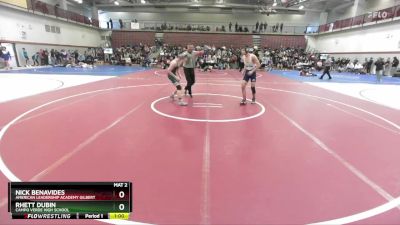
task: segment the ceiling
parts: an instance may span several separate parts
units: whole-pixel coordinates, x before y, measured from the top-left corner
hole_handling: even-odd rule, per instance
[[[87,0],[83,0],[84,4],[89,7],[96,4],[99,9],[106,11],[123,11],[135,9],[137,12],[141,9],[151,10],[153,8],[159,10],[163,8],[217,8],[224,9],[224,11],[250,9],[262,13],[282,13],[295,12],[314,11],[318,12],[329,11],[340,8],[344,8],[353,4],[355,0]],[[304,6],[304,8],[299,9],[300,6]],[[69,0],[70,2],[74,2],[73,0]],[[114,4],[117,1],[118,5]],[[274,6],[274,1],[277,4]]]

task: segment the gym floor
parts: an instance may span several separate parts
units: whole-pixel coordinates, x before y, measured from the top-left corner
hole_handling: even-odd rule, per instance
[[[197,81],[194,87],[194,99],[186,99],[190,105],[182,108],[168,98],[174,89],[163,70],[105,66],[94,69],[43,68],[39,70],[21,70],[14,73],[0,73],[0,80],[8,80],[7,97],[1,98],[0,111],[0,197],[0,224],[33,224],[33,221],[12,221],[6,213],[7,181],[133,181],[134,206],[130,224],[303,224],[316,223],[395,224],[400,221],[400,209],[395,207],[400,201],[400,169],[398,160],[400,156],[400,114],[397,100],[391,95],[398,93],[399,78],[385,78],[383,85],[377,85],[367,81],[354,81],[353,75],[334,74],[334,80],[321,82],[316,78],[298,78],[293,75],[298,72],[258,72],[257,89],[257,104],[240,106],[241,93],[240,89],[241,75],[237,70],[206,72],[196,71]],[[370,90],[363,92],[364,96],[353,96],[352,90],[366,87]],[[41,221],[41,224],[72,224],[71,221]],[[73,224],[88,224],[88,221],[74,221]],[[387,91],[386,97],[376,97]],[[89,221],[100,225],[104,221]],[[32,79],[28,84],[24,78]]]

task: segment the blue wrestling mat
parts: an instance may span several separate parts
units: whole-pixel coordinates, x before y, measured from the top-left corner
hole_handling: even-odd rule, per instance
[[[326,74],[323,81],[318,78],[322,75],[322,72],[314,72],[319,76],[305,77],[299,75],[299,71],[282,71],[274,70],[269,73],[281,76],[298,81],[303,82],[322,82],[345,83],[361,83],[376,84],[377,80],[375,75],[358,75],[350,73],[344,73],[331,72],[332,80],[328,80],[328,76]],[[383,76],[380,84],[400,85],[400,77],[389,77]]]
[[[74,75],[82,75],[105,76],[120,76],[147,70],[148,68],[140,67],[118,66],[97,66],[92,69],[88,68],[77,68],[55,67],[33,68],[17,70],[1,71],[0,73],[7,73],[42,74],[47,74],[51,75],[51,74]]]

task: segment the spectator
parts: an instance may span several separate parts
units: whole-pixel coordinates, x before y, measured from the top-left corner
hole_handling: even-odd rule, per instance
[[[268,25],[266,21],[264,24],[264,31],[268,31],[267,30]]]
[[[49,53],[46,48],[43,52],[44,65],[49,65]]]
[[[347,65],[346,68],[347,72],[354,72],[354,63],[350,61]]]
[[[35,66],[39,66],[40,65],[39,60],[39,52],[36,52],[32,57],[33,65]]]
[[[384,67],[385,61],[384,63],[383,58],[379,58],[375,64],[376,68],[376,72],[377,82],[380,83],[382,78]]]
[[[80,61],[78,59],[79,55],[79,54],[77,50],[76,49],[73,53],[74,62],[77,63]]]
[[[265,47],[261,49],[259,47],[254,54],[260,58],[268,69],[277,68],[284,70],[295,68],[300,71],[312,71],[317,67],[317,63],[320,58],[320,54],[314,53],[307,53],[304,49],[298,48],[278,48],[274,49]],[[168,62],[181,53],[185,49],[181,46],[170,46],[166,44],[159,43],[158,46],[147,46],[142,44],[139,46],[131,46],[123,47],[114,50],[113,59],[113,63],[124,65],[125,58],[130,58],[132,63],[139,64],[145,66],[153,65],[168,66]],[[216,69],[238,68],[237,65],[241,68],[240,57],[240,49],[236,49],[232,46],[228,47],[214,47],[207,52],[196,65],[201,65],[201,68]],[[368,68],[362,65],[357,61],[352,62],[349,58],[341,58],[335,59],[331,58],[331,66],[328,70],[329,62],[327,61],[321,65],[321,69],[326,73],[333,69],[345,70],[347,66],[353,64],[352,71],[358,73],[365,73]],[[393,70],[398,63],[397,58],[392,60],[392,64]],[[82,60],[79,54],[78,61]],[[73,52],[70,57],[75,57]],[[162,54],[158,54],[161,48]],[[264,24],[261,26],[264,28]],[[197,27],[193,29],[199,29]],[[88,60],[86,56],[86,61]]]
[[[374,62],[372,57],[371,57],[367,64],[367,74],[371,74],[371,69]]]
[[[363,68],[365,71],[366,73],[367,70],[368,58],[365,58],[363,65],[362,63],[363,67]]]
[[[239,27],[237,22],[236,21],[235,28],[235,32],[238,32]]]
[[[22,48],[22,53],[25,60],[26,66],[27,68],[29,65],[29,57],[27,52],[25,48]]]
[[[230,21],[229,26],[229,32],[231,32],[232,24]]]
[[[110,24],[108,20],[107,23],[107,29],[110,29]]]
[[[397,71],[397,69],[399,65],[399,61],[397,57],[394,57],[392,64],[391,73],[392,77]]]
[[[260,30],[259,29],[259,21],[257,21],[256,24],[256,31]]]
[[[55,51],[56,50],[52,49],[50,51],[50,57],[51,65],[54,65],[52,66],[56,65],[56,60]]]
[[[13,69],[10,66],[11,55],[9,51],[5,48],[7,47],[2,47],[1,50],[2,54],[1,52],[1,57],[2,57],[5,63],[5,68],[6,70]]]
[[[59,51],[55,50],[55,53],[56,61],[55,65],[61,64],[62,60],[61,59],[61,53]]]
[[[120,29],[123,29],[123,23],[122,19],[119,19]]]
[[[40,63],[40,65],[44,65],[43,55],[43,51],[41,48],[39,51],[39,58],[38,59]]]
[[[281,22],[280,29],[281,34],[282,33],[284,24],[282,23]]]
[[[109,21],[110,25],[110,29],[113,29],[113,22],[111,18],[110,19]]]
[[[354,65],[354,71],[356,74],[360,74],[363,73],[363,68],[362,64],[358,61],[356,61]]]
[[[92,53],[88,53],[86,51],[84,56],[85,58],[85,62],[88,64],[93,65],[94,63],[94,56],[93,58]]]
[[[390,71],[391,73],[392,64],[390,58],[387,58],[387,59],[384,66],[384,71],[383,75],[387,76],[391,76]]]
[[[85,62],[86,59],[84,54],[82,54],[76,53],[78,54],[77,61],[80,62]],[[86,55],[86,52],[85,53]]]

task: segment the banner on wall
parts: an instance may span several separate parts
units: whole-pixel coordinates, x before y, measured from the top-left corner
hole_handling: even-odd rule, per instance
[[[370,12],[368,15],[368,19],[372,21],[377,21],[381,20],[390,19],[394,17],[394,13],[395,7],[391,7],[393,8],[389,8],[374,12]]]
[[[137,23],[131,22],[131,29],[134,30],[139,30],[140,28],[139,23]]]
[[[1,3],[6,3],[12,5],[19,6],[17,7],[27,8],[27,0],[0,0]]]
[[[111,48],[104,48],[104,54],[113,54],[113,49]]]

